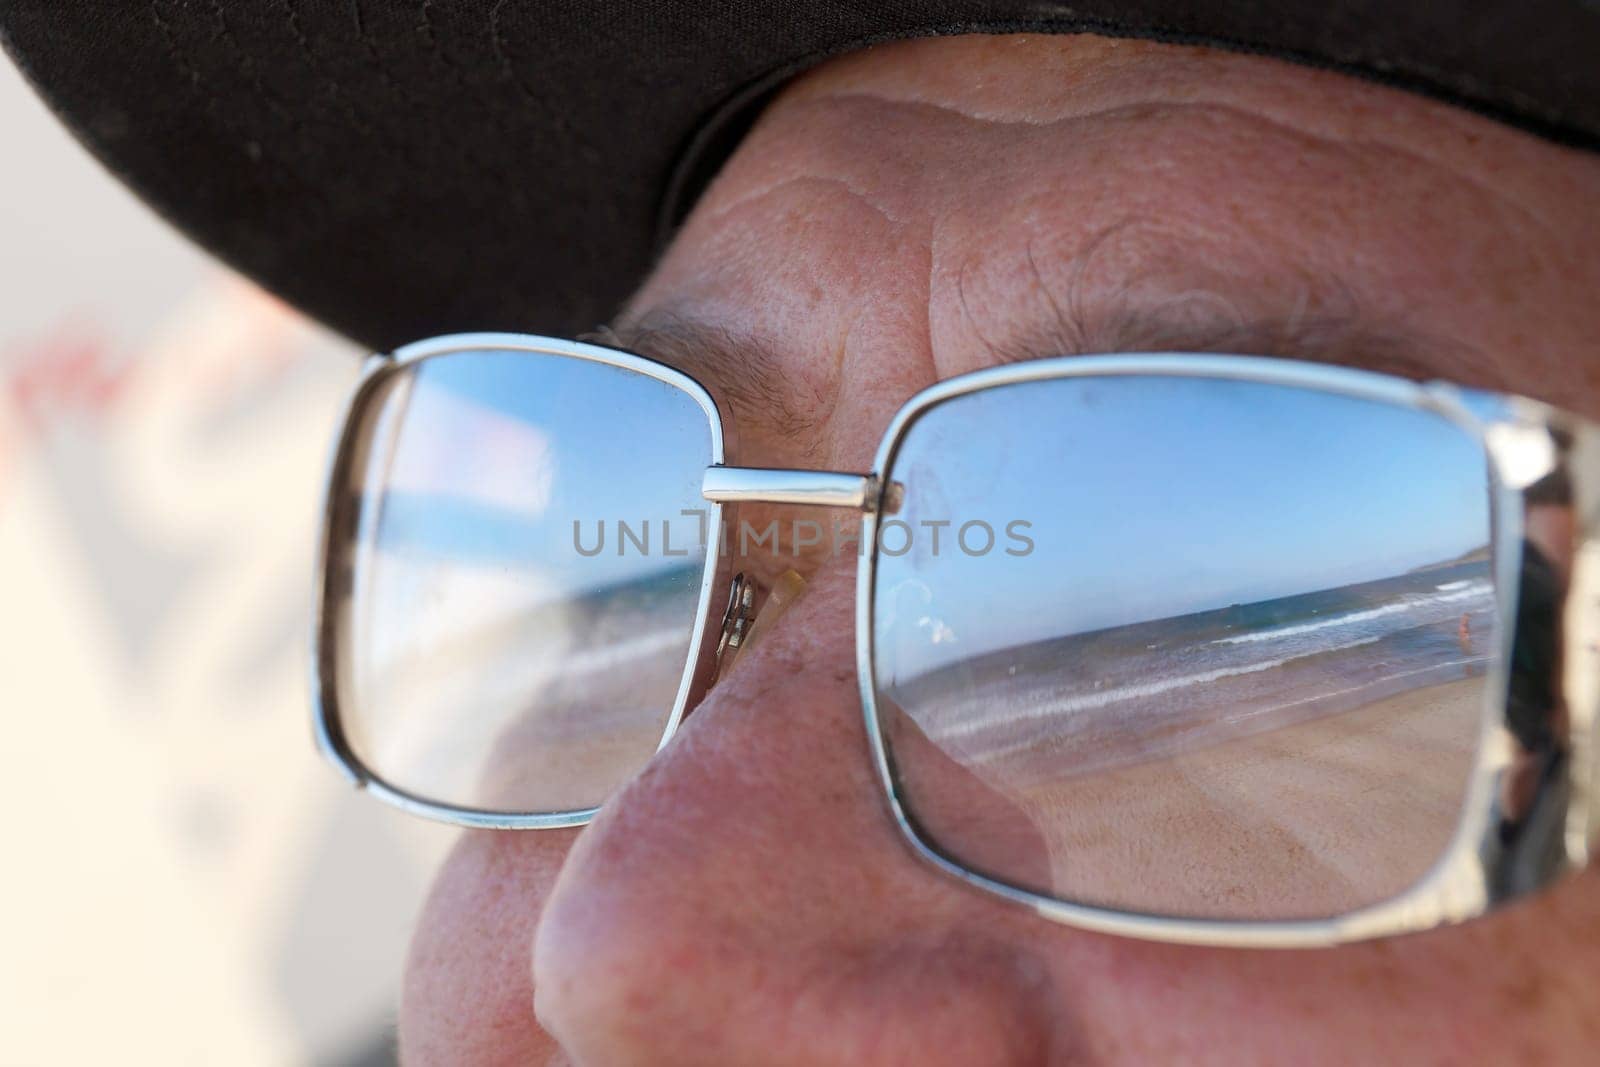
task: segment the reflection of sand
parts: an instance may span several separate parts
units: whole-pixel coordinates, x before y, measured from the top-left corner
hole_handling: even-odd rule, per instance
[[[1014,800],[1033,817],[1048,851],[1056,896],[1128,909],[1228,917],[1280,918],[1326,916],[1391,896],[1414,883],[1441,854],[1454,828],[1474,751],[1482,705],[1483,681],[1471,679],[1400,693],[1362,708],[1252,735],[1169,758],[1032,787]]]
[[[533,705],[493,738],[474,789],[475,806],[505,812],[554,812],[597,807],[644,765],[660,743],[683,670],[684,653],[681,647],[651,649],[647,655],[597,671],[574,671],[539,695]]]
[[[660,742],[682,677],[690,639],[687,625],[658,605],[643,604],[643,595],[613,595],[601,604],[555,603],[537,611],[486,618],[453,633],[449,642],[414,651],[374,670],[344,711],[347,730],[366,767],[392,786],[423,799],[508,814],[561,812],[597,807],[648,760]]]
[[[1283,919],[1325,917],[1386,899],[1414,884],[1440,856],[1453,833],[1480,730],[1484,682],[1476,677],[1400,692],[1357,707],[1188,748],[1178,754],[1041,780],[1042,753],[1023,751],[976,768],[932,740],[891,701],[885,701],[886,725],[908,813],[930,842],[950,858],[1001,880],[1067,900],[1131,911],[1213,918]]]

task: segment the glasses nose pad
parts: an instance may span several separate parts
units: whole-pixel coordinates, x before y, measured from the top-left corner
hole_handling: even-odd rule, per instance
[[[735,574],[730,587],[729,599],[724,612],[716,654],[720,674],[731,662],[744,642],[746,634],[754,620],[756,595],[755,583],[742,573]]]
[[[770,588],[764,588],[742,573],[734,577],[717,649],[718,677],[727,672],[740,653],[754,645],[804,592],[806,585],[804,578],[792,568],[779,575]]]

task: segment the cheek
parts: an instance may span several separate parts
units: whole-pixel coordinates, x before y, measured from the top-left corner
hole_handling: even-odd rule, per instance
[[[563,1062],[555,1044],[535,1025],[531,960],[533,937],[545,900],[577,831],[503,832],[469,832],[460,839],[437,878],[414,935],[407,964],[400,1018],[400,1040],[405,1063],[413,1065],[553,1064]]]
[[[1476,1063],[1589,1063],[1600,1038],[1594,991],[1600,979],[1600,875],[1588,871],[1547,892],[1472,923],[1399,939],[1302,952],[1208,950],[1104,939],[1092,981],[1083,966],[1075,968],[1085,1016],[1096,1020],[1094,1050],[1107,1062],[1289,1062],[1312,1065],[1381,1062]]]

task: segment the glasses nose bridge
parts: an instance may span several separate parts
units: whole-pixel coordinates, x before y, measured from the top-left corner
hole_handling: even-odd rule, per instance
[[[764,591],[784,581],[786,572],[801,580],[802,587],[825,561],[846,554],[861,557],[862,525],[880,510],[881,498],[878,480],[870,474],[808,469],[733,467],[718,464],[705,468],[701,495],[709,502],[724,506],[720,529],[719,585],[735,578],[735,571],[758,586],[756,611],[763,611]]]
[[[691,691],[701,695],[791,607],[807,589],[808,581],[799,571],[799,532],[790,532],[791,566],[764,579],[736,568],[735,561],[749,557],[742,521],[736,553],[724,527],[717,582],[730,589],[726,608],[712,630],[716,648],[704,656]],[[879,510],[879,481],[873,474],[809,469],[744,467],[715,464],[704,469],[701,496],[710,503],[736,505],[784,505],[803,508],[828,508],[868,515]],[[776,520],[752,536],[760,548],[771,538],[771,550],[778,553],[782,535]],[[834,551],[840,542],[835,528]],[[807,546],[823,543],[818,540],[805,542]],[[847,543],[860,544],[854,536]]]
[[[878,481],[872,474],[818,470],[744,467],[715,465],[707,468],[703,477],[702,495],[706,500],[717,503],[767,503],[848,509],[875,513],[878,505]]]

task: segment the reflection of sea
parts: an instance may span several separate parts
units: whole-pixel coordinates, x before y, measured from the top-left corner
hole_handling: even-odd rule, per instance
[[[1046,640],[961,661],[889,687],[888,695],[942,748],[971,764],[1006,763],[1008,773],[1072,774],[1146,760],[1373,702],[1394,693],[1481,674],[1496,647],[1494,597],[1487,560],[1475,559],[1402,574],[1393,578]]]

